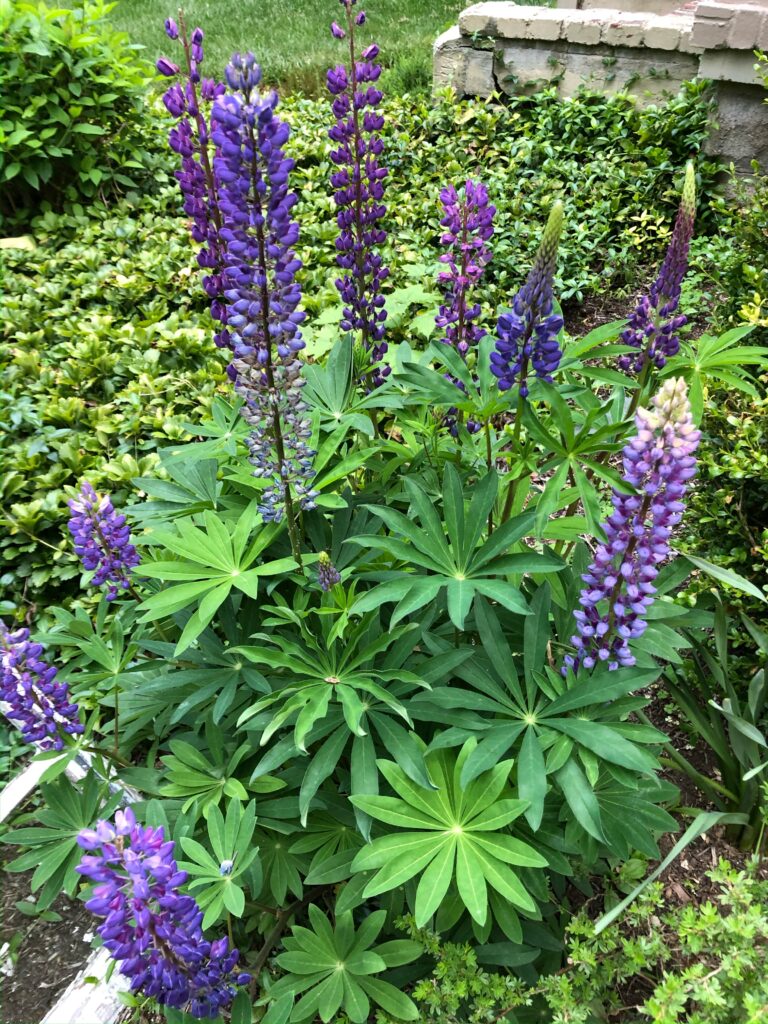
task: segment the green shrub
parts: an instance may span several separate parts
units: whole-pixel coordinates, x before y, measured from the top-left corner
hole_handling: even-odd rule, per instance
[[[75,576],[78,570],[61,531],[66,514],[67,489],[87,473],[94,484],[120,493],[132,477],[153,472],[156,448],[183,437],[182,422],[200,423],[225,363],[214,347],[196,266],[162,138],[169,122],[155,115],[148,133],[164,147],[150,151],[154,191],[132,192],[109,210],[99,203],[36,219],[32,227],[38,245],[34,251],[0,250],[0,269],[7,292],[0,309],[1,426],[7,439],[0,453],[0,584],[9,600],[46,603],[44,588]],[[494,250],[483,298],[491,308],[509,301],[534,253],[538,228],[553,198],[563,197],[568,220],[559,267],[558,294],[575,302],[587,294],[636,286],[663,250],[677,204],[677,172],[706,138],[709,105],[701,85],[692,84],[667,105],[639,110],[629,98],[585,95],[563,104],[552,89],[503,104],[410,97],[388,100],[386,138],[393,202],[388,217],[392,241],[385,258],[395,267],[388,303],[390,338],[429,337],[439,299],[434,283],[439,245],[438,193],[444,182],[481,175],[498,209]],[[336,335],[341,312],[335,287],[335,217],[327,186],[330,174],[329,143],[318,147],[329,122],[328,102],[293,98],[282,105],[292,125],[291,151],[296,160],[297,216],[302,226],[300,252],[309,349],[319,354]],[[716,165],[700,160],[700,230],[716,223],[710,205]]]
[[[111,28],[105,19],[112,6],[101,0],[88,0],[79,8],[70,10],[39,3],[0,0],[0,222],[25,217],[27,210],[44,199],[59,205],[64,198],[101,196],[133,185],[147,158],[143,143],[148,67],[137,55],[126,35]]]
[[[768,885],[756,859],[740,872],[721,860],[716,870],[707,873],[715,888],[714,898],[698,904],[691,899],[695,890],[691,885],[688,902],[666,909],[661,882],[653,884],[618,922],[596,936],[595,924],[584,910],[568,924],[566,966],[554,973],[529,981],[525,946],[514,951],[513,974],[496,973],[478,960],[470,945],[443,942],[435,934],[414,928],[411,920],[404,923],[412,937],[419,940],[435,963],[433,975],[418,982],[412,994],[419,1007],[421,1024],[486,1024],[504,1021],[511,1024],[545,1021],[549,1024],[605,1024],[610,1021],[638,1024],[755,1024],[764,1020],[768,996]],[[393,1018],[379,1013],[376,1024],[400,1024]]]

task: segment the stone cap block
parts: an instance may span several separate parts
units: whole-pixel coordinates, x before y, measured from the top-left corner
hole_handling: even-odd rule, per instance
[[[751,85],[763,85],[762,80],[755,70],[755,57],[751,52],[745,53],[741,51],[718,51],[702,53],[700,60],[699,73],[701,78]]]
[[[463,10],[459,16],[459,27],[462,34],[471,35],[477,33],[495,36],[498,35],[497,26],[497,20],[510,16],[510,9],[517,6],[508,0],[486,0],[486,2],[477,3]]]

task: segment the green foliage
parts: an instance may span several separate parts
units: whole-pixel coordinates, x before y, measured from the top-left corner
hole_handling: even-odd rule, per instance
[[[691,637],[691,653],[682,664],[665,668],[665,687],[680,712],[684,725],[692,735],[705,743],[717,767],[716,778],[697,772],[678,751],[671,750],[671,756],[677,765],[688,772],[721,810],[744,813],[745,825],[730,829],[744,849],[755,846],[766,812],[765,791],[761,785],[768,762],[768,681],[765,676],[768,657],[768,635],[758,624],[742,614],[740,623],[730,623],[724,604],[717,598],[712,637]],[[729,640],[735,633],[734,625],[740,626],[739,641],[743,632],[752,649],[746,654],[737,654]]]
[[[90,0],[73,10],[37,3],[2,0],[0,9],[0,217],[13,221],[28,219],[41,198],[59,206],[63,199],[93,198],[134,187],[153,158],[145,147],[146,124],[146,90],[150,79],[148,67],[140,60],[125,34],[116,31],[105,21],[112,5],[100,0]]]
[[[301,996],[290,1016],[291,1022],[311,1022],[318,1017],[328,1024],[342,1007],[351,1024],[363,1024],[370,1019],[371,1002],[399,1021],[418,1020],[418,1012],[412,1000],[392,984],[375,976],[391,968],[408,963],[421,954],[421,944],[410,940],[393,940],[372,947],[386,920],[386,912],[382,910],[370,914],[356,930],[351,911],[337,915],[334,928],[318,907],[310,904],[309,917],[312,928],[294,926],[291,936],[284,940],[285,952],[277,956],[277,963],[286,972],[270,991],[270,998],[277,1003],[283,995]]]
[[[62,533],[69,489],[84,476],[124,500],[130,479],[141,477],[144,488],[158,471],[157,450],[196,431],[223,376],[224,361],[211,342],[212,330],[185,224],[178,214],[178,190],[169,181],[169,162],[158,140],[151,151],[152,190],[133,192],[107,210],[98,203],[62,216],[47,214],[34,222],[34,250],[0,249],[5,294],[0,309],[3,447],[0,456],[0,577],[7,599],[46,606],[49,595],[67,593],[78,571]],[[560,295],[576,297],[633,282],[638,266],[652,263],[661,252],[675,208],[677,170],[706,137],[708,106],[702,87],[693,85],[663,107],[640,110],[627,98],[588,95],[561,104],[552,89],[496,105],[408,96],[387,101],[385,134],[392,190],[399,198],[391,211],[389,260],[394,260],[394,289],[388,297],[392,340],[428,338],[439,301],[432,278],[439,250],[438,193],[444,182],[482,173],[498,209],[495,251],[483,297],[491,309],[508,303],[538,242],[534,226],[557,195],[564,199],[568,226],[562,245]],[[334,344],[341,312],[335,286],[335,223],[326,184],[331,171],[326,148],[317,149],[328,119],[328,102],[295,98],[283,103],[291,123],[301,237],[308,350],[320,356]],[[702,229],[714,218],[708,205],[715,167],[701,160]],[[363,396],[344,410],[357,430],[370,413]],[[154,118],[147,133],[160,141],[167,121]],[[220,444],[240,429],[237,415],[232,426],[221,425]],[[339,393],[325,395],[329,417],[338,413]]]
[[[433,932],[417,929],[410,919],[402,924],[435,962],[432,974],[415,984],[412,994],[423,1020],[448,1024],[484,1024],[501,1020],[516,1024],[545,1020],[550,1024],[601,1024],[614,1020],[653,1024],[760,1024],[768,1001],[768,981],[765,973],[768,932],[768,885],[756,859],[739,872],[723,860],[708,876],[716,890],[713,898],[700,903],[689,899],[673,907],[665,906],[661,882],[653,885],[620,921],[596,936],[591,918],[583,911],[570,921],[566,931],[566,966],[561,970],[530,981],[488,971],[470,946],[444,941]],[[526,949],[518,947],[504,963],[525,965]],[[380,1013],[376,1024],[395,1024],[396,1018]]]
[[[697,529],[686,531],[681,546],[684,550],[705,554],[710,560],[751,580],[760,592],[768,592],[768,522],[764,513],[768,504],[768,376],[763,374],[753,383],[758,393],[756,397],[746,396],[733,389],[728,391],[714,390],[707,398],[703,423],[706,442],[702,447],[698,484],[693,493],[692,507]],[[741,605],[749,614],[761,616],[760,606],[728,591],[729,602]],[[702,588],[700,584],[691,588],[693,594]]]
[[[40,788],[45,806],[30,815],[37,824],[16,828],[4,835],[0,841],[25,848],[25,852],[5,866],[5,870],[16,872],[34,870],[30,884],[33,893],[39,892],[36,905],[38,910],[46,910],[62,892],[72,898],[77,888],[79,877],[74,871],[83,853],[76,841],[81,830],[89,826],[99,816],[109,816],[120,805],[120,794],[112,795],[105,802],[97,773],[88,773],[81,788],[77,788],[63,776]]]

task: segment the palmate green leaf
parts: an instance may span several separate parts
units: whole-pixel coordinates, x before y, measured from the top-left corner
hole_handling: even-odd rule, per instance
[[[466,788],[461,785],[463,767],[477,744],[473,738],[457,753],[441,749],[426,754],[427,767],[436,789],[429,790],[417,785],[393,762],[380,761],[379,768],[399,797],[375,796],[351,797],[353,803],[375,819],[409,831],[380,836],[359,851],[352,864],[352,871],[377,871],[367,883],[363,894],[368,897],[387,892],[420,874],[414,909],[418,927],[424,925],[440,906],[449,890],[454,887],[473,920],[484,926],[488,916],[488,886],[505,895],[513,892],[516,904],[532,911],[536,906],[509,865],[542,868],[548,863],[537,851],[506,833],[507,826],[527,808],[526,802],[512,798],[508,783],[512,762],[505,762],[480,775]]]
[[[420,955],[422,948],[417,942],[386,943],[379,949],[372,947],[386,919],[385,910],[375,911],[364,919],[356,932],[351,911],[337,912],[334,927],[316,905],[311,904],[309,910],[311,928],[294,925],[291,936],[284,940],[285,951],[275,959],[285,973],[270,990],[272,1000],[305,993],[293,1009],[289,1020],[299,1022],[314,1020],[317,1014],[323,1022],[330,1022],[342,1009],[352,1024],[364,1024],[370,1016],[370,1000],[392,1013],[396,1005],[403,1020],[417,1019],[416,1007],[407,996],[403,996],[392,986],[374,977],[391,966],[408,963]]]

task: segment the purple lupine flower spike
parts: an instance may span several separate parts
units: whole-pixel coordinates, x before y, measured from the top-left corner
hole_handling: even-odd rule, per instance
[[[387,313],[381,287],[389,275],[380,252],[387,236],[380,223],[387,210],[382,202],[387,168],[379,163],[384,144],[379,134],[385,121],[377,110],[383,95],[375,85],[383,69],[376,62],[379,52],[377,44],[370,45],[357,57],[355,46],[355,28],[365,22],[364,12],[352,13],[355,0],[340,0],[347,16],[346,35],[349,47],[349,64],[330,69],[327,74],[327,87],[333,97],[332,108],[336,121],[328,133],[335,146],[330,155],[337,169],[332,176],[339,234],[336,241],[337,263],[344,273],[335,283],[344,303],[342,330],[358,332],[364,349],[374,364],[380,364],[388,348],[384,338]],[[370,380],[374,387],[380,385],[390,372],[390,366],[375,365]],[[333,36],[341,38],[332,28]]]
[[[84,829],[77,841],[86,852],[76,870],[95,884],[86,908],[105,921],[97,928],[105,946],[123,974],[131,980],[131,990],[153,998],[161,1005],[182,1009],[197,1018],[211,1018],[230,1005],[236,993],[236,986],[249,983],[249,974],[235,971],[240,954],[223,938],[211,943],[205,939],[201,927],[203,915],[195,899],[178,891],[188,878],[184,871],[179,871],[173,856],[174,842],[165,840],[163,829],[139,825],[131,808],[116,813],[115,822],[99,821],[95,829]]]
[[[83,733],[84,727],[79,720],[79,710],[77,704],[71,702],[67,684],[56,680],[57,669],[42,660],[43,646],[29,641],[29,629],[23,628],[11,631],[0,620],[0,700],[6,704],[5,714],[21,731],[23,739],[28,743],[37,743],[42,750],[59,750],[63,748],[62,731],[73,735]]]
[[[633,665],[635,661],[628,642],[641,636],[647,627],[644,616],[653,599],[655,579],[661,563],[669,556],[671,531],[682,518],[687,483],[696,472],[695,452],[701,435],[693,423],[684,379],[669,378],[662,386],[649,409],[638,409],[636,416],[637,433],[623,449],[624,480],[635,488],[635,494],[613,493],[613,511],[604,525],[606,540],[598,547],[593,561],[583,579],[586,584],[580,595],[580,609],[574,612],[578,633],[571,639],[578,652],[565,658],[565,665],[576,671],[581,667],[590,669],[598,662],[607,661],[609,669]]]
[[[132,544],[125,516],[117,514],[108,495],[99,496],[88,481],[83,481],[78,499],[70,500],[68,504],[72,513],[68,526],[74,540],[75,551],[82,561],[84,569],[95,572],[91,582],[96,587],[108,582],[107,601],[115,600],[119,589],[128,589],[130,585],[131,571],[140,564],[140,557]]]
[[[617,361],[622,371],[639,373],[652,364],[661,369],[667,360],[678,353],[680,345],[678,331],[688,321],[685,315],[675,315],[680,299],[682,282],[687,268],[689,248],[693,234],[696,206],[695,174],[693,163],[688,163],[681,202],[672,235],[662,267],[648,294],[643,296],[629,319],[627,328],[621,335],[622,341],[638,351],[621,355]]]
[[[552,286],[556,262],[558,245],[563,223],[563,204],[558,201],[553,206],[532,268],[525,283],[514,297],[512,311],[501,315],[498,320],[496,349],[490,356],[492,373],[498,378],[500,391],[508,390],[519,381],[519,394],[524,399],[528,394],[528,378],[531,367],[538,378],[550,382],[562,359],[558,336],[563,324],[562,317],[552,312],[554,304]]]
[[[306,315],[298,309],[302,294],[295,275],[302,265],[294,250],[298,237],[298,225],[290,215],[298,197],[288,189],[288,176],[295,163],[283,153],[290,128],[275,115],[277,93],[259,93],[261,72],[252,55],[234,55],[225,72],[232,93],[219,98],[214,105],[215,172],[220,183],[219,196],[225,224],[221,234],[225,245],[224,301],[234,357],[228,371],[244,401],[243,415],[252,428],[248,443],[255,475],[269,481],[261,496],[260,511],[265,521],[279,521],[286,510],[290,529],[294,521],[293,501],[297,498],[300,509],[312,509],[317,492],[312,488],[314,451],[308,445],[312,430],[301,395],[303,381],[298,353],[305,347],[298,327]]]
[[[462,196],[452,184],[441,191],[440,198],[444,213],[441,223],[444,229],[440,242],[448,248],[438,259],[448,267],[439,273],[438,280],[447,296],[435,318],[437,326],[444,331],[441,341],[454,347],[464,359],[469,351],[487,332],[475,324],[480,312],[480,304],[469,304],[468,297],[493,255],[487,243],[493,234],[493,219],[496,211],[494,206],[489,204],[487,190],[482,183],[467,180]]]
[[[319,556],[317,575],[319,586],[325,592],[331,591],[332,587],[341,582],[341,575],[331,561],[329,555],[325,552],[321,552]]]
[[[484,185],[467,179],[462,196],[452,184],[440,192],[440,199],[443,209],[441,242],[448,248],[439,258],[449,269],[439,272],[438,279],[447,296],[435,318],[436,325],[443,330],[441,341],[454,347],[465,361],[470,348],[476,345],[487,332],[475,323],[482,309],[478,303],[469,304],[468,298],[493,255],[487,243],[493,234],[494,205],[489,205],[487,191]],[[458,435],[458,414],[456,408],[449,408],[442,421],[454,437]],[[464,424],[470,434],[480,430],[482,424],[470,419]],[[451,375],[447,375],[463,393],[467,390],[464,383]]]
[[[224,248],[221,232],[223,221],[218,199],[218,184],[214,174],[211,147],[212,125],[205,106],[224,93],[224,84],[200,76],[199,67],[204,58],[202,29],[195,28],[188,39],[185,20],[180,16],[180,27],[171,17],[165,21],[167,36],[173,40],[179,39],[184,55],[183,80],[176,80],[163,95],[164,104],[177,123],[168,135],[171,147],[181,158],[181,169],[174,172],[184,197],[184,209],[190,220],[190,230],[193,240],[201,246],[197,256],[198,265],[204,270],[203,286],[211,301],[211,316],[221,327],[214,335],[214,341],[218,347],[228,346],[230,341],[226,326],[226,307],[222,300]],[[174,78],[183,75],[177,65],[170,65],[175,68]]]

